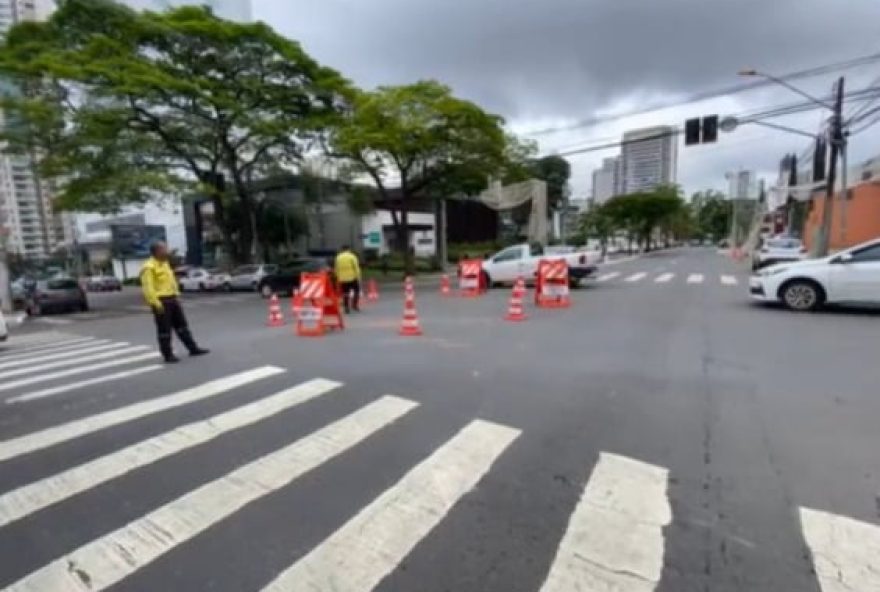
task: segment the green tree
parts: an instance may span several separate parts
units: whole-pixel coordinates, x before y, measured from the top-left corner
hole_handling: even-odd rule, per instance
[[[331,144],[333,154],[349,159],[355,171],[370,177],[382,199],[397,206],[392,211],[397,247],[403,254],[407,273],[413,272],[413,261],[409,243],[408,215],[412,199],[418,195],[429,195],[436,191],[448,191],[454,180],[457,187],[474,178],[474,172],[479,171],[483,178],[504,171],[508,146],[500,117],[488,114],[473,103],[454,97],[449,88],[433,81],[423,81],[410,85],[380,88],[374,91],[361,93],[355,98],[352,111],[335,132]]]
[[[716,242],[727,236],[730,231],[733,210],[731,202],[721,193],[710,189],[693,194],[690,204],[690,208],[700,237],[709,237],[712,241]]]
[[[602,206],[616,227],[626,231],[631,241],[634,240],[647,251],[651,250],[656,231],[675,217],[685,207],[677,186],[660,186],[650,192],[635,193],[613,197]]]
[[[586,238],[594,238],[599,241],[603,254],[607,251],[608,242],[617,229],[617,220],[612,216],[610,211],[602,205],[591,205],[589,209],[582,214],[580,222],[580,229]]]
[[[556,155],[550,155],[533,161],[530,168],[531,176],[544,181],[547,185],[547,192],[548,210],[552,211],[558,209],[566,201],[569,191],[568,183],[571,175],[571,168],[569,162],[563,157]]]
[[[47,22],[19,24],[11,30],[0,52],[0,71],[26,91],[7,97],[4,106],[19,123],[6,137],[12,145],[39,153],[42,172],[56,180],[61,207],[108,212],[127,204],[147,201],[160,192],[202,189],[214,198],[216,218],[223,231],[227,250],[239,261],[248,261],[258,245],[255,203],[248,186],[266,167],[297,163],[306,147],[335,122],[350,92],[347,82],[334,71],[319,65],[295,42],[287,40],[262,23],[244,24],[220,20],[204,7],[186,7],[163,13],[140,13],[107,0],[65,0]],[[226,213],[232,202],[248,224],[230,220]]]

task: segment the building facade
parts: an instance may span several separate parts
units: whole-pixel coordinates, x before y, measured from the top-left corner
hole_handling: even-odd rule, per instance
[[[728,172],[725,176],[728,182],[728,196],[732,199],[754,199],[758,197],[758,187],[755,172],[748,170],[739,170],[737,171]]]
[[[123,0],[124,3],[134,8],[152,10],[163,10],[184,5],[198,5],[210,7],[216,15],[229,20],[244,22],[252,21],[252,11],[251,0]]]
[[[677,178],[677,137],[675,129],[669,125],[627,131],[623,136],[623,144],[620,159],[620,193],[633,193],[641,191],[650,191],[659,185],[675,183]]]
[[[29,156],[3,152],[0,146],[0,224],[6,251],[28,259],[45,259],[60,248],[70,244],[73,234],[71,218],[54,210],[52,187],[36,174],[33,159]],[[40,0],[0,0],[0,36],[4,35],[16,23],[44,18],[49,14],[51,8],[48,2]],[[0,80],[0,92],[6,95],[14,95],[20,91],[8,81]],[[0,124],[4,124],[7,118],[0,112]]]
[[[592,177],[592,200],[596,205],[600,205],[604,203],[613,196],[618,194],[621,184],[619,177],[620,169],[620,157],[603,158],[602,167],[594,170]]]

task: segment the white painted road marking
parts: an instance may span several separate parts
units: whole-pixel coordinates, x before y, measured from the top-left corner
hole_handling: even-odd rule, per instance
[[[97,342],[104,343],[110,340],[97,340],[92,337],[85,337],[83,338],[67,339],[59,341],[41,341],[11,349],[8,354],[0,356],[0,360],[9,360],[19,358],[19,357],[32,355],[38,352],[60,351],[64,349],[69,349],[75,347],[80,347],[88,343],[93,344]]]
[[[608,281],[617,277],[621,275],[621,272],[611,272],[599,276],[596,280],[598,282],[603,282]]]
[[[145,346],[133,346],[111,351],[99,351],[108,349],[108,347],[98,347],[99,353],[88,352],[81,352],[87,354],[73,359],[64,359],[40,363],[42,358],[27,361],[28,366],[15,368],[4,372],[0,372],[0,379],[4,379],[40,371],[50,370],[56,368],[74,365],[84,362],[89,362],[131,354],[142,352],[151,348]],[[66,354],[63,358],[69,358]],[[128,346],[127,342],[124,346]]]
[[[626,282],[630,282],[632,283],[640,281],[647,276],[647,273],[643,272],[638,272],[630,276],[625,279]]]
[[[281,574],[265,588],[265,592],[304,592],[320,590],[339,592],[367,592],[374,589],[447,514],[457,501],[474,487],[504,450],[519,436],[519,430],[493,423],[478,420],[471,423],[319,545]]]
[[[734,286],[738,284],[738,281],[736,277],[732,275],[721,275],[721,284],[726,285]]]
[[[187,424],[62,472],[21,487],[0,496],[0,527],[29,515],[44,508],[132,471],[214,439],[227,432],[245,427],[318,397],[339,387],[340,383],[322,379],[316,379],[265,398],[206,419]]]
[[[660,275],[655,279],[655,283],[667,283],[676,275],[673,273],[665,273]]]
[[[164,366],[160,365],[149,365],[129,370],[71,383],[69,383],[59,386],[34,391],[10,398],[5,401],[6,404],[16,404],[48,397],[78,389],[88,386],[94,385],[130,377],[160,369]]]
[[[59,318],[40,317],[33,320],[38,323],[52,325],[68,325],[73,324],[74,320]]]
[[[56,426],[47,429],[0,442],[0,461],[36,451],[69,440],[149,415],[205,399],[228,391],[258,380],[285,372],[281,367],[265,366],[211,381],[168,395],[144,401]]]
[[[671,522],[672,516],[667,494],[668,473],[666,469],[617,455],[602,452],[583,493],[569,521],[568,526],[541,592],[602,591],[627,592],[653,592],[661,577],[664,553],[663,527]]]
[[[348,450],[415,408],[418,403],[391,396],[386,396],[345,417],[285,447],[253,461],[216,480],[202,486],[113,532],[99,538],[57,559],[6,588],[6,592],[42,592],[50,590],[94,592],[106,589],[251,503],[291,483],[299,477]],[[79,573],[88,574],[88,583],[79,577]]]
[[[845,517],[806,508],[800,508],[800,518],[805,541],[811,551],[816,572],[822,592],[834,592],[873,591],[880,590],[880,526]]]
[[[155,360],[160,358],[160,354],[151,352],[134,356],[116,359],[112,360],[75,368],[63,370],[51,373],[38,375],[7,382],[0,383],[0,391],[4,391],[41,382],[45,382],[74,375],[90,372],[107,368],[149,360]]]
[[[690,274],[687,279],[687,284],[701,284],[704,280],[704,276],[701,274]]]

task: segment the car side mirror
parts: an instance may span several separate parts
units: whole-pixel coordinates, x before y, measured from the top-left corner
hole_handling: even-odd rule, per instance
[[[833,261],[834,263],[843,264],[850,262],[853,258],[852,253],[843,253],[836,257]]]

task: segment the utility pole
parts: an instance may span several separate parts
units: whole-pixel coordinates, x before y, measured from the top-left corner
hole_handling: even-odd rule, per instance
[[[844,77],[840,76],[836,84],[835,97],[829,131],[830,155],[829,169],[826,181],[827,185],[823,209],[823,214],[821,226],[816,244],[816,256],[821,257],[828,255],[830,244],[832,216],[838,155],[845,139],[842,129],[843,123],[842,116],[844,85]],[[847,177],[844,172],[841,178]]]
[[[840,154],[841,168],[840,175],[841,181],[840,208],[840,239],[841,247],[847,247],[847,203],[848,199],[847,172],[848,165],[847,158],[847,134],[846,130],[841,130]]]

